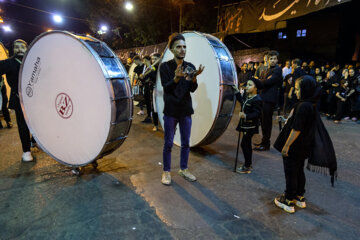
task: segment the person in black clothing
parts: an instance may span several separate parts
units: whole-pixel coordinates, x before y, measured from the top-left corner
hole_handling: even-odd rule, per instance
[[[252,169],[252,136],[259,132],[258,129],[260,123],[260,119],[262,107],[262,100],[258,94],[257,96],[257,92],[261,87],[261,82],[257,79],[248,80],[246,86],[246,97],[240,94],[239,89],[235,86],[233,86],[235,90],[237,100],[241,103],[241,108],[242,110],[239,115],[240,117],[239,123],[236,130],[243,133],[241,144],[241,147],[244,155],[245,163],[239,168],[236,170],[240,173],[251,173]]]
[[[2,98],[2,103],[1,110],[3,114],[4,118],[5,119],[7,128],[12,128],[13,124],[12,125],[10,114],[8,108],[8,103],[7,90],[4,78],[2,77],[1,76],[0,87]],[[0,129],[3,128],[1,121],[0,122]]]
[[[295,88],[296,95],[299,101],[295,105],[282,131],[286,133],[285,135],[280,134],[274,145],[278,150],[280,146],[276,146],[282,139],[286,140],[281,151],[283,158],[286,185],[286,189],[284,194],[274,199],[275,204],[279,207],[290,213],[294,213],[295,209],[294,204],[301,208],[305,208],[306,204],[304,196],[305,190],[305,181],[304,167],[305,159],[309,157],[312,149],[313,140],[315,135],[315,128],[317,112],[316,107],[316,103],[320,97],[321,90],[314,78],[308,75],[296,79]]]
[[[351,90],[350,93],[351,112],[351,116],[353,121],[357,121],[360,117],[360,74],[356,73],[356,71],[354,68],[350,68],[349,71],[349,86]]]
[[[190,149],[189,145],[192,121],[191,116],[194,112],[190,92],[194,92],[198,88],[197,79],[197,75],[201,74],[204,69],[201,64],[198,71],[194,65],[184,60],[186,53],[186,46],[185,39],[182,34],[175,33],[169,37],[168,47],[175,57],[172,60],[165,62],[160,65],[160,73],[161,81],[164,91],[164,111],[164,138],[163,161],[163,172],[161,182],[166,185],[171,184],[171,177],[170,173],[171,167],[171,150],[173,145],[173,141],[177,124],[179,124],[181,143],[180,166],[179,175],[190,181],[195,181],[196,177],[188,171],[188,158]]]
[[[295,81],[300,77],[305,75],[306,74],[300,66],[301,66],[301,60],[297,58],[293,60],[292,61],[292,75],[290,81],[290,83],[291,87],[288,95],[289,101],[289,108],[293,108],[292,107],[297,101],[296,95],[294,90],[295,88]]]
[[[249,81],[248,77],[247,68],[247,63],[243,63],[241,67],[241,71],[238,74],[238,80],[239,86],[237,87],[242,88],[246,83],[248,79]]]
[[[140,57],[141,56],[135,55],[137,56],[134,56],[133,60],[136,65],[136,66],[134,69],[135,76],[134,77],[134,85],[138,85],[139,87],[139,93],[140,95],[144,93],[143,85],[142,80],[140,77],[145,71],[146,70],[146,66]],[[143,112],[144,105],[144,101],[140,101],[139,103],[140,111],[136,114],[139,115],[144,115],[144,110]]]
[[[340,123],[342,118],[345,111],[346,102],[350,94],[350,89],[348,86],[348,81],[344,79],[342,81],[341,79],[340,87],[336,89],[337,105],[337,110],[336,114],[334,118],[334,123]],[[349,73],[344,73],[347,74]]]
[[[262,83],[263,87],[260,96],[263,101],[263,104],[261,120],[262,136],[262,140],[259,146],[255,147],[254,150],[261,151],[265,151],[270,149],[270,140],[272,128],[272,120],[274,109],[277,103],[278,97],[278,89],[282,83],[282,69],[277,65],[279,53],[276,51],[270,51],[268,54],[269,63],[269,67],[266,72],[265,79],[260,79]]]
[[[144,123],[152,123],[151,116],[152,109],[151,104],[151,95],[153,87],[153,84],[149,75],[151,72],[155,70],[153,66],[151,66],[151,60],[150,56],[146,55],[147,56],[143,56],[143,62],[146,67],[144,72],[138,76],[142,84],[144,93],[144,102],[146,106],[147,111],[147,115],[145,119],[141,122]]]
[[[327,118],[328,120],[332,120],[335,118],[336,112],[337,99],[336,95],[336,91],[337,89],[340,85],[340,81],[342,76],[340,72],[340,76],[339,74],[339,67],[338,65],[331,69],[329,76],[332,76],[328,79],[327,83],[328,87],[328,97],[327,101],[328,107]]]
[[[155,86],[156,82],[157,72],[161,55],[158,53],[153,53],[151,56],[151,63],[153,67],[153,70],[149,75],[152,86],[151,91],[150,97],[151,95],[151,107],[152,105],[151,111],[152,111],[151,113],[153,121],[154,126],[152,130],[154,131],[158,131],[158,115],[155,108],[153,104],[153,93]]]
[[[27,43],[20,39],[14,41],[13,46],[13,50],[14,56],[6,60],[0,61],[0,75],[6,74],[7,80],[11,88],[11,92],[9,104],[9,108],[14,109],[15,111],[18,128],[19,135],[21,140],[23,152],[22,159],[24,161],[33,161],[33,158],[31,154],[31,141],[35,142],[30,137],[30,133],[27,124],[26,124],[23,112],[21,106],[18,92],[19,72],[23,57],[27,49]]]

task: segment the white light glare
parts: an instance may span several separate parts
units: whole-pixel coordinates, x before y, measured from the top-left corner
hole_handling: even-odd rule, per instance
[[[125,7],[126,9],[130,11],[133,10],[133,4],[130,2],[126,2]]]
[[[12,30],[10,26],[6,25],[5,25],[2,27],[5,32],[12,32]]]
[[[54,15],[53,18],[53,20],[57,23],[62,23],[63,19],[62,16],[58,15]]]
[[[104,26],[101,26],[101,29],[103,32],[107,32],[108,28],[106,25],[102,25]]]

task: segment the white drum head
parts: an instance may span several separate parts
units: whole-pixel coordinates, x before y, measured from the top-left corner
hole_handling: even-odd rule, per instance
[[[2,60],[6,60],[8,57],[8,53],[6,49],[0,41],[0,61]],[[10,98],[10,94],[11,90],[8,84],[6,79],[6,75],[4,73],[3,78],[4,76],[4,82],[7,88],[7,94],[6,92],[8,99]]]
[[[94,160],[101,151],[106,141],[109,131],[111,119],[111,109],[110,98],[102,68],[95,56],[84,44],[73,35],[62,32],[52,32],[41,36],[32,43],[24,59],[20,76],[20,90],[23,110],[29,127],[36,140],[45,151],[57,160],[66,164],[79,166],[84,165]]]
[[[217,59],[213,49],[206,38],[203,35],[193,32],[183,33],[187,47],[185,61],[190,62],[198,69],[201,63],[205,68],[202,74],[197,77],[198,87],[196,91],[191,94],[194,113],[192,116],[192,124],[190,142],[190,147],[198,145],[208,134],[212,127],[219,108],[220,82],[220,73]],[[156,94],[155,103],[161,125],[164,126],[163,119],[164,100],[163,99],[163,88],[161,84],[160,74],[158,73],[156,87]],[[173,59],[173,54],[167,48],[161,63]],[[179,127],[177,127],[176,133],[174,139],[174,143],[179,146],[181,145]]]

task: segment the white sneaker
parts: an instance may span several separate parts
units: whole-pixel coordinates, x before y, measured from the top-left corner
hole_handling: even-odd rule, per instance
[[[31,152],[24,152],[22,156],[22,161],[27,162],[33,161],[33,156],[32,158]]]
[[[166,185],[170,185],[171,183],[171,175],[169,171],[163,171],[162,175],[162,179],[161,180],[162,184]]]
[[[192,175],[188,169],[181,170],[181,168],[178,172],[178,174],[184,178],[189,181],[196,181],[196,177],[193,174]]]
[[[139,115],[144,115],[144,111],[142,110],[141,110],[136,114]]]

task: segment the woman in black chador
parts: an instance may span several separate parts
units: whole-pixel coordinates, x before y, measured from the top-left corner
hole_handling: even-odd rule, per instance
[[[238,89],[234,86],[235,91],[237,99],[241,104],[241,112],[239,113],[240,119],[239,123],[236,130],[243,133],[243,135],[241,143],[241,147],[244,155],[245,163],[241,167],[237,169],[237,172],[242,173],[251,173],[252,169],[252,136],[260,131],[258,130],[259,126],[262,107],[262,102],[261,97],[257,94],[257,90],[261,88],[261,84],[260,80],[253,78],[252,80],[248,80],[246,84],[246,94],[241,95]]]
[[[318,113],[316,109],[316,104],[319,99],[321,92],[320,88],[313,77],[306,75],[296,80],[295,87],[296,98],[300,101],[295,104],[283,129],[274,145],[275,148],[281,151],[283,158],[284,169],[286,182],[286,188],[285,193],[274,200],[275,204],[279,207],[290,213],[295,213],[295,205],[301,208],[305,208],[306,206],[304,195],[305,191],[305,180],[304,167],[305,159],[310,157],[312,150],[312,146],[315,134],[316,126],[316,118]]]

